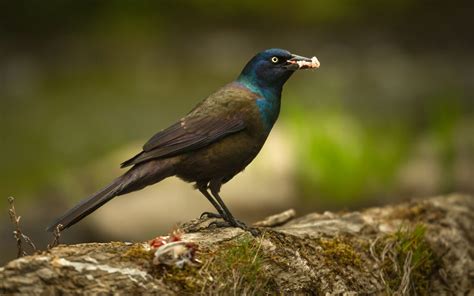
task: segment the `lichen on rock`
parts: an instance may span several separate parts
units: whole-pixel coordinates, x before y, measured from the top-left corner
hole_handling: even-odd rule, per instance
[[[236,294],[259,295],[280,293],[285,294],[349,295],[364,294],[398,294],[402,295],[465,294],[473,290],[474,274],[474,231],[474,200],[470,196],[450,195],[350,213],[314,213],[291,220],[277,227],[260,227],[261,236],[255,237],[237,228],[212,229],[208,227],[193,233],[183,233],[181,240],[197,245],[195,256],[200,263],[179,268],[171,265],[153,264],[153,250],[149,248],[149,243],[125,243],[119,242],[70,245],[60,245],[50,250],[14,260],[0,269],[0,294],[73,294],[85,293],[96,294],[105,293],[178,295],[195,294]],[[210,223],[206,219],[193,221],[192,225]],[[190,228],[183,224],[183,229]]]

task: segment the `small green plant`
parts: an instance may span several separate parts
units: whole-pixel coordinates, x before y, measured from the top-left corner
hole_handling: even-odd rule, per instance
[[[266,277],[263,271],[264,261],[261,250],[261,240],[256,240],[252,237],[245,236],[220,249],[218,253],[214,254],[213,259],[201,271],[202,274],[208,274],[213,280],[206,283],[204,289],[211,293],[220,294],[248,295],[263,294],[267,294],[270,290],[270,279]]]
[[[392,294],[396,292],[402,295],[407,295],[411,294],[420,295],[428,295],[430,278],[437,265],[437,259],[425,238],[426,228],[423,224],[418,224],[413,227],[401,227],[397,232],[388,235],[377,241],[372,248],[372,254],[377,253],[376,258],[379,264],[379,274],[386,285],[387,293]]]
[[[162,277],[164,281],[171,282],[177,287],[179,292],[192,294],[219,295],[262,295],[269,294],[271,290],[271,280],[265,274],[263,269],[265,259],[261,250],[261,240],[257,240],[249,236],[242,236],[240,238],[230,241],[219,247],[218,251],[203,250],[198,252],[198,257],[204,261],[200,268],[190,267],[186,267],[182,269],[176,268],[168,268],[162,269],[158,274]]]

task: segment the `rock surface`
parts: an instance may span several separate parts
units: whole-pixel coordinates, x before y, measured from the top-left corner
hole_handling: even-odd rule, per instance
[[[267,220],[262,225],[271,225],[271,221],[276,221],[279,226],[259,228],[262,235],[255,237],[237,228],[205,228],[212,220],[203,219],[189,222],[182,226],[183,230],[203,228],[196,232],[182,234],[181,240],[193,243],[196,247],[195,259],[200,263],[186,265],[182,268],[173,266],[153,264],[154,252],[150,250],[148,243],[130,243],[116,242],[97,244],[60,245],[50,250],[14,260],[0,269],[0,294],[42,295],[65,294],[136,294],[140,293],[166,295],[200,294],[267,294],[284,293],[331,295],[385,294],[411,295],[469,295],[474,292],[474,198],[463,195],[450,195],[415,201],[398,205],[367,209],[361,212],[311,214],[284,222],[281,217],[292,218],[288,212],[282,216]]]

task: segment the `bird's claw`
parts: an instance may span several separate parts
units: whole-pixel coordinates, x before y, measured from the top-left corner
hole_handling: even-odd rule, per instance
[[[250,227],[248,226],[244,223],[240,221],[236,220],[235,220],[231,222],[227,221],[214,221],[209,224],[208,227],[224,228],[227,227],[234,227],[241,228],[242,230],[250,232],[253,236],[257,236],[261,233],[260,232],[257,228]]]
[[[209,222],[209,226],[219,228],[231,227],[235,227],[242,228],[242,229],[247,228],[246,224],[240,221],[236,220],[230,222],[225,220],[223,221],[214,221],[210,223]]]
[[[220,214],[211,212],[204,212],[200,215],[200,219],[205,218],[203,217],[212,218],[219,218],[217,219],[223,218]]]

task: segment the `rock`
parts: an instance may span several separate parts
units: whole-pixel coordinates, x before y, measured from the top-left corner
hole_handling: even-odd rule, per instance
[[[314,213],[290,220],[277,227],[259,227],[261,235],[257,238],[239,229],[231,228],[219,229],[205,228],[212,220],[195,220],[182,225],[182,230],[205,227],[198,232],[182,234],[181,240],[197,244],[196,257],[201,264],[180,268],[153,264],[153,252],[146,243],[123,243],[119,242],[64,245],[12,261],[0,269],[0,294],[98,294],[102,293],[179,295],[188,294],[306,294],[331,295],[400,294],[443,295],[452,294],[467,295],[473,292],[474,274],[474,198],[463,195],[450,195],[350,213]]]

